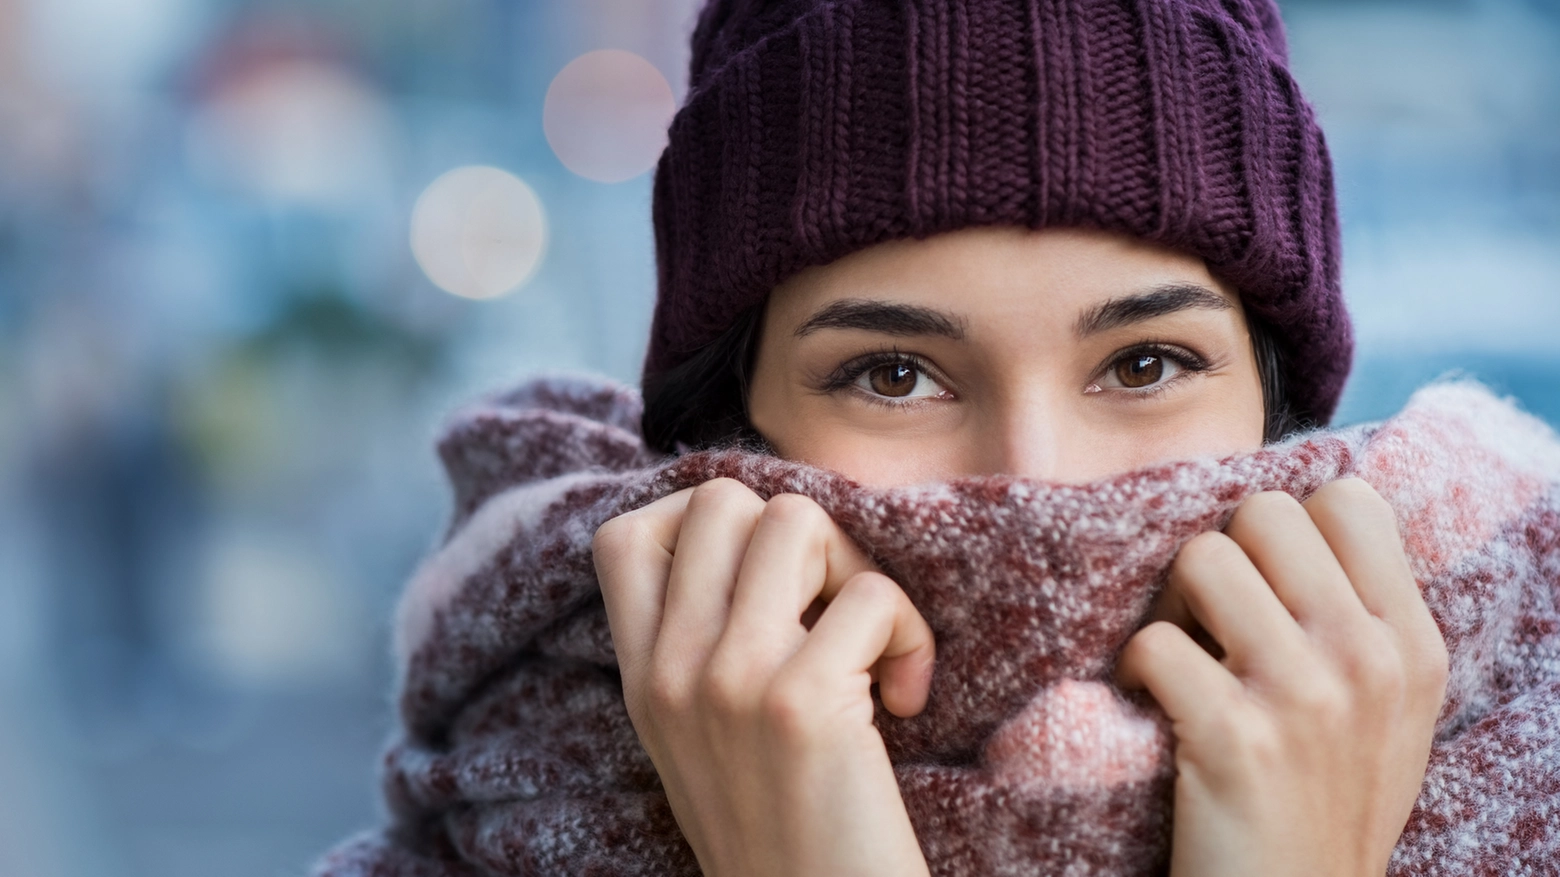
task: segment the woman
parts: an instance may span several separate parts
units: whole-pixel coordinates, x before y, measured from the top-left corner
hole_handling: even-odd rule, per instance
[[[1331,416],[1348,369],[1352,342],[1339,288],[1338,239],[1330,168],[1321,134],[1288,73],[1277,10],[1268,0],[712,0],[693,35],[692,87],[657,172],[654,206],[661,285],[644,378],[643,439],[662,453],[733,444],[841,474],[865,491],[983,476],[1082,483],[1179,459],[1240,454]],[[626,442],[621,401],[609,392],[572,398],[568,415],[479,424],[500,437],[468,451],[446,440],[458,501],[450,546],[413,581],[403,622],[406,740],[387,756],[388,793],[416,868],[384,838],[342,849],[325,874],[552,873],[558,862],[593,873],[665,873],[678,858],[656,826],[661,791],[705,875],[928,873],[874,707],[905,718],[927,709],[938,643],[920,609],[814,500],[718,477],[620,513],[594,532],[593,562],[610,625],[610,645],[589,625],[596,580],[576,581],[567,550],[582,507],[617,489],[602,473],[655,460]],[[1448,651],[1410,570],[1392,510],[1363,480],[1339,479],[1299,503],[1284,492],[1255,493],[1219,531],[1193,537],[1176,554],[1151,622],[1126,639],[1114,672],[1121,686],[1145,690],[1170,718],[1175,742],[1171,874],[1383,874],[1422,785],[1447,682]],[[592,662],[602,647],[615,653],[623,703],[656,775],[645,779],[632,753],[599,744],[620,730]],[[602,423],[564,444],[547,437],[584,411]],[[633,476],[621,496],[651,495],[666,478]],[[1110,862],[1115,841],[1067,860]],[[570,395],[546,387],[522,392],[529,404]],[[523,532],[535,548],[493,552]],[[1133,867],[1162,860],[1147,841]],[[495,492],[546,475],[551,486]],[[615,791],[593,797],[592,771]]]
[[[873,78],[898,33],[887,3],[711,3],[694,37],[694,93],[745,78],[745,89],[723,92],[721,125],[685,109],[656,180],[662,287],[647,373],[645,435],[666,449],[755,436],[780,456],[832,469],[866,485],[891,486],[993,473],[1078,482],[1184,457],[1251,451],[1295,421],[1324,420],[1335,402],[1349,343],[1337,283],[1330,177],[1319,133],[1286,74],[1278,12],[1268,3],[1027,4],[1023,2],[905,3],[906,65],[909,107],[860,105],[871,90],[836,72],[847,63]],[[909,874],[926,872],[873,719],[872,682],[893,714],[914,715],[925,702],[936,643],[914,607],[811,501],[788,495],[765,501],[737,482],[716,481],[609,521],[596,536],[596,560],[631,715],[705,874]],[[1249,499],[1225,531],[1196,538],[1179,553],[1157,622],[1137,633],[1121,655],[1120,681],[1147,689],[1174,720],[1178,743],[1172,874],[1381,874],[1418,794],[1445,685],[1446,651],[1409,571],[1390,509],[1361,481],[1343,481],[1300,504],[1278,492]],[[788,138],[752,140],[743,112],[798,120],[796,174],[780,156]],[[1200,28],[1233,46],[1228,66],[1199,70]],[[789,200],[734,171],[743,165],[780,170]],[[911,169],[906,197],[868,173],[902,161]],[[788,83],[760,60],[795,48],[802,70]],[[716,155],[721,144],[720,187],[690,158]],[[849,144],[899,126],[908,136]],[[763,300],[735,318],[731,300]],[[1191,183],[1167,179],[1181,162]],[[808,78],[833,76],[829,94]]]
[[[882,243],[792,277],[767,297],[746,396],[752,428],[777,452],[880,487],[993,473],[1081,481],[1182,457],[1248,451],[1261,445],[1265,421],[1262,370],[1238,294],[1193,256],[1100,231],[975,228],[917,241]],[[918,713],[926,698],[936,643],[915,609],[811,500],[790,494],[766,501],[726,479],[686,490],[608,522],[596,536],[596,561],[631,714],[706,874],[910,874],[926,872],[873,719],[871,684],[897,716]],[[1176,559],[1162,617],[1131,639],[1121,659],[1122,681],[1147,688],[1176,722],[1178,741],[1173,874],[1380,874],[1417,797],[1445,684],[1445,649],[1406,564],[1391,510],[1363,481],[1349,480],[1325,488],[1302,506],[1283,493],[1260,494],[1243,505],[1226,531],[1194,538]],[[1200,627],[1212,632],[1211,656],[1191,638]]]

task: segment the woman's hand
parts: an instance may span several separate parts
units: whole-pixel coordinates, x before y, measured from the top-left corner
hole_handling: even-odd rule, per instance
[[[1137,633],[1122,653],[1117,672],[1123,685],[1147,688],[1171,718],[1177,743],[1172,873],[1179,877],[1227,875],[1381,876],[1420,791],[1447,675],[1447,651],[1408,567],[1392,510],[1370,486],[1356,478],[1328,484],[1302,505],[1285,493],[1259,493],[1241,505],[1224,533],[1206,533],[1186,543],[1176,559],[1156,621]],[[1210,651],[1198,645],[1190,631],[1211,635]]]
[[[873,724],[872,682],[878,681],[883,702],[895,715],[911,716],[925,707],[935,647],[930,629],[897,585],[881,573],[815,502],[797,495],[779,495],[766,502],[736,480],[717,479],[608,521],[595,535],[594,554],[631,719],[665,786],[672,809],[706,875],[912,875],[928,873],[880,735]]]

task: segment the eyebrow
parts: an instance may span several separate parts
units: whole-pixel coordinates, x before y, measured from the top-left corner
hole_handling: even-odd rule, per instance
[[[1111,299],[1087,310],[1078,319],[1073,329],[1079,338],[1189,309],[1229,310],[1234,307],[1230,301],[1204,286],[1188,283],[1161,285],[1143,293]]]
[[[794,331],[795,336],[800,338],[822,329],[857,329],[899,336],[939,336],[961,341],[965,336],[965,324],[962,318],[945,312],[920,306],[866,299],[845,299],[833,302],[813,314]]]
[[[854,329],[907,337],[930,335],[963,341],[966,327],[963,318],[927,307],[868,299],[844,299],[833,302],[816,312],[796,328],[794,335],[800,338],[823,329]],[[1203,285],[1184,283],[1163,285],[1142,293],[1108,300],[1084,312],[1075,323],[1075,335],[1082,337],[1190,309],[1229,310],[1234,306],[1226,299]]]

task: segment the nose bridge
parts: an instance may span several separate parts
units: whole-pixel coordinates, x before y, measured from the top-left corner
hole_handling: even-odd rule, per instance
[[[1016,395],[1003,406],[998,427],[992,434],[998,469],[1002,473],[1037,479],[1056,479],[1063,461],[1063,424],[1059,406],[1043,392],[1032,391]]]

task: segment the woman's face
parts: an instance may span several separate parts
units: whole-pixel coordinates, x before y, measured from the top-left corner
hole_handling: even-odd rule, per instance
[[[986,227],[877,245],[795,276],[771,292],[765,313],[748,402],[751,422],[781,456],[832,469],[868,485],[891,486],[997,472],[1059,481],[1082,481],[1168,460],[1257,449],[1263,440],[1264,412],[1260,380],[1243,310],[1235,291],[1211,275],[1202,259],[1113,233],[1076,229],[1034,230]]]

